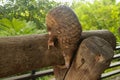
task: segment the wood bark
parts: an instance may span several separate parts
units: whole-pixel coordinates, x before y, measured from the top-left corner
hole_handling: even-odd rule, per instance
[[[12,75],[23,72],[28,71],[45,67],[50,66],[59,65],[64,64],[64,60],[62,55],[60,49],[56,47],[51,47],[49,50],[47,44],[48,39],[48,35],[46,34],[39,34],[37,35],[29,35],[25,36],[11,37],[1,37],[0,40],[0,77],[4,77]],[[114,36],[111,32],[102,30],[103,31],[99,31],[83,32],[82,34],[81,41],[86,38],[92,36],[96,36],[101,37],[107,41],[112,45],[112,46],[114,50],[116,41]],[[106,37],[107,35],[107,39]]]
[[[80,45],[82,41],[87,38],[92,36],[96,36],[101,38],[107,41],[108,43],[109,41],[109,43],[114,50],[116,46],[116,39],[114,35],[110,32],[107,30],[96,30],[94,31],[85,31],[83,32],[81,38],[80,43]],[[66,75],[69,70],[70,69],[62,69],[56,66],[54,68],[54,73],[56,80],[64,80],[64,79]],[[75,79],[74,78],[74,80],[75,80]]]
[[[59,49],[54,47],[54,48],[52,47],[48,50],[47,44],[48,36],[47,34],[42,34],[44,35],[30,35],[26,36],[12,37],[0,38],[0,77],[3,77],[19,73],[32,70],[38,69],[40,68],[49,66],[59,64],[64,64],[64,60],[61,54],[60,55],[60,51]]]
[[[114,35],[114,34],[107,30],[94,30],[90,31],[84,31],[82,34],[82,36],[81,41],[85,39],[86,38],[90,37],[91,36],[97,36],[104,39],[105,40],[109,42],[113,49],[117,48],[116,47],[116,39]]]
[[[73,61],[71,66],[65,77],[66,78],[62,80],[98,80],[103,72],[108,66],[109,68],[109,65],[112,59],[114,52],[112,48],[109,43],[101,38],[97,37],[90,37],[84,40],[83,41],[80,46],[76,56]]]

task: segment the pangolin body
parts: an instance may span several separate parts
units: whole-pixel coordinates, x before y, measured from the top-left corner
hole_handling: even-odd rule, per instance
[[[73,54],[77,47],[78,42],[79,42],[82,30],[81,25],[79,22],[78,18],[77,17],[73,11],[73,10],[66,6],[63,5],[61,6],[56,7],[49,11],[46,17],[46,21],[47,29],[49,34],[48,45],[48,49],[50,46],[54,46],[55,40],[57,40],[58,44],[58,45],[60,48],[62,52],[63,57],[64,55],[65,63],[65,67],[69,68],[71,59]]]

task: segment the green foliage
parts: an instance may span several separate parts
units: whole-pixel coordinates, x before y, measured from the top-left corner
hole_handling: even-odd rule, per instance
[[[8,19],[11,20],[15,17],[17,19],[22,19],[28,21],[34,21],[32,22],[36,23],[37,28],[42,29],[46,28],[45,27],[45,17],[48,11],[53,7],[59,4],[60,3],[53,2],[55,1],[43,0],[8,0],[10,1],[3,6],[0,6],[0,11],[1,9],[0,14],[0,19],[3,18],[3,17]]]
[[[114,34],[117,38],[118,41],[120,41],[119,32],[118,34],[118,29],[120,26],[120,3],[116,3],[115,0],[94,0],[94,2],[93,3],[82,1],[78,2],[73,4],[72,7],[75,11],[82,25],[83,29],[84,30],[88,30],[107,29],[114,33]]]
[[[60,3],[56,3],[55,1],[43,0],[7,0],[8,2],[3,5],[0,5],[0,36],[9,36],[29,34],[35,34],[46,33],[45,24],[45,17],[48,11],[52,8],[58,5],[60,5]],[[94,2],[85,2],[85,0],[81,0],[78,2],[74,2],[77,0],[72,0],[74,1],[71,6],[74,10],[77,15],[80,22],[82,24],[83,30],[92,30],[103,29],[107,29],[114,33],[114,34],[119,42],[120,42],[120,34],[118,33],[118,29],[120,26],[120,2],[118,3],[117,4],[115,0],[94,0]],[[38,78],[38,80],[49,80],[49,76],[46,77]],[[70,6],[68,3],[65,3],[65,5],[69,5]],[[1,0],[3,1],[5,0]],[[119,44],[120,46],[120,43]]]
[[[0,36],[22,35],[27,34],[31,34],[36,33],[34,34],[44,33],[46,32],[45,21],[45,17],[48,11],[53,7],[59,4],[60,3],[53,2],[55,1],[43,0],[7,0],[7,3],[3,3],[5,4],[4,5],[0,5]],[[4,0],[2,1],[4,2]]]
[[[25,34],[30,32],[30,30],[31,30],[32,33],[34,33],[34,31],[32,31],[34,29],[29,29],[27,27],[23,29],[19,29],[22,28],[18,26],[27,25],[33,25],[37,30],[35,33],[44,33],[46,32],[45,21],[45,17],[47,13],[51,8],[56,6],[60,4],[53,1],[45,0],[8,0],[8,3],[4,3],[6,4],[2,6],[0,6],[0,19],[4,21],[6,18],[7,21],[5,25],[5,21],[4,24],[0,24],[1,28],[5,27],[6,28],[5,26],[11,26],[12,29],[10,29],[10,27],[6,29],[4,29],[5,31],[2,30],[0,33],[3,34],[7,35],[11,35]],[[118,41],[120,41],[120,38],[118,32],[118,28],[120,25],[120,3],[116,3],[116,1],[114,0],[94,0],[94,2],[87,2],[84,0],[78,1],[80,2],[75,2],[75,0],[72,1],[74,1],[71,6],[75,11],[83,27],[83,30],[92,30],[103,29],[107,29],[114,33],[114,34],[117,38]],[[13,27],[15,28],[16,26],[15,22],[13,21],[22,21],[21,24],[22,25],[17,25],[18,29],[13,29]],[[70,5],[67,3],[65,3],[65,5]],[[15,24],[13,25],[11,25],[11,22]],[[9,33],[9,32],[13,32],[10,34]],[[22,30],[26,30],[24,31],[22,32]],[[21,30],[21,31],[17,31],[19,30]],[[37,27],[34,26],[36,25]],[[3,1],[5,0],[1,0]],[[31,28],[30,26],[29,28]],[[8,30],[8,34],[7,32]],[[19,33],[16,33],[17,32]]]
[[[51,75],[47,76],[45,76],[37,78],[36,80],[49,80],[53,78],[55,78]]]
[[[12,36],[16,35],[20,35],[29,34],[35,33],[36,29],[34,28],[36,28],[36,24],[33,22],[32,21],[26,22],[26,20],[21,20],[13,18],[12,20],[6,19],[8,18],[4,18],[0,20],[0,36],[11,36],[12,34]]]

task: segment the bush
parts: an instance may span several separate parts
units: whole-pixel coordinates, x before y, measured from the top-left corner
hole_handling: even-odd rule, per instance
[[[72,7],[75,11],[82,25],[84,31],[85,30],[95,30],[99,29],[99,30],[103,29],[107,29],[110,30],[116,37],[118,42],[119,41],[120,43],[120,38],[119,36],[118,29],[120,26],[120,3],[116,3],[115,0],[94,0],[94,2],[93,3],[89,2],[81,1],[73,4]]]
[[[13,18],[12,20],[6,19],[8,18],[4,18],[0,20],[0,36],[11,36],[18,35],[31,34],[35,33],[36,29],[36,24],[32,21],[30,21],[26,22],[26,20],[22,20]]]

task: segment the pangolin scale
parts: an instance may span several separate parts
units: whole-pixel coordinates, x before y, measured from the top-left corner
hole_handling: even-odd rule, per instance
[[[49,11],[47,15],[46,16],[46,22],[47,28],[49,35],[48,44],[48,48],[50,48],[50,46],[55,46],[55,42],[57,39],[57,44],[59,48],[60,48],[62,52],[61,52],[64,57],[65,61],[65,65],[63,65],[67,68],[69,68],[71,59],[75,50],[76,50],[78,44],[81,36],[82,29],[81,24],[80,24],[78,19],[76,15],[71,8],[70,8],[66,6],[63,5],[61,6],[56,7]]]

